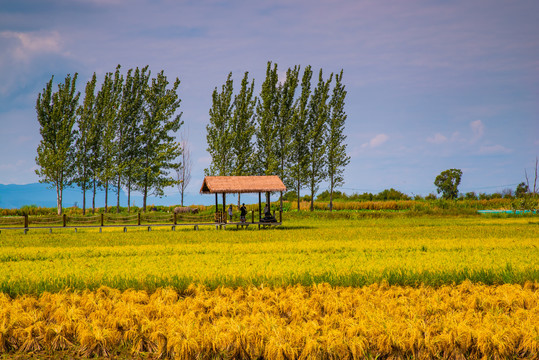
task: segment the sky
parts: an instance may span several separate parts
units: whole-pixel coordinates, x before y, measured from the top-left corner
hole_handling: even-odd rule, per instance
[[[153,75],[163,70],[170,80],[179,77],[183,132],[187,137],[194,162],[189,193],[198,194],[210,158],[206,149],[206,128],[213,89],[222,85],[232,71],[236,90],[246,70],[255,81],[255,92],[259,93],[268,60],[277,63],[281,76],[290,67],[311,65],[316,73],[321,68],[326,75],[343,70],[346,89],[346,122],[347,150],[351,160],[345,171],[345,184],[340,189],[348,193],[378,192],[390,187],[409,194],[435,194],[434,178],[445,169],[457,168],[464,172],[459,190],[490,193],[516,187],[534,169],[539,150],[539,2],[535,0],[510,1],[490,0],[407,1],[315,0],[238,1],[120,0],[0,0],[0,184],[24,184],[37,182],[35,157],[40,138],[35,109],[37,96],[51,77],[58,83],[68,74],[79,73],[77,88],[83,93],[86,83],[95,71],[99,81],[120,63],[123,70],[148,65]],[[168,189],[167,196],[177,196],[177,190]],[[320,192],[328,187],[322,183]]]

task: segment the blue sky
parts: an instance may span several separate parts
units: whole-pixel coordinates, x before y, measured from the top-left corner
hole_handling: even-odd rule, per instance
[[[194,160],[193,177],[189,192],[197,194],[209,159],[206,149],[205,128],[214,87],[221,86],[230,70],[238,86],[244,71],[249,71],[259,92],[267,61],[277,62],[281,73],[297,64],[323,70],[327,74],[344,69],[344,81],[348,93],[346,101],[348,150],[352,160],[346,170],[344,192],[376,192],[392,187],[410,194],[435,193],[434,177],[447,168],[459,168],[464,171],[460,191],[492,192],[514,187],[524,179],[524,170],[531,172],[539,151],[539,2],[486,0],[468,1],[377,1],[339,0],[271,1],[73,0],[19,0],[0,2],[0,163],[0,184],[21,184],[37,182],[35,156],[40,137],[34,108],[37,95],[52,76],[59,82],[69,73],[79,72],[78,88],[81,92],[94,71],[102,81],[104,73],[121,64],[124,70],[132,67],[149,65],[154,74],[163,69],[169,78],[179,77],[183,116]]]

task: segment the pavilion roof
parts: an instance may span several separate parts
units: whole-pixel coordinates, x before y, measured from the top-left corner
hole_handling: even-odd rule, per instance
[[[286,191],[286,187],[278,176],[274,175],[268,176],[205,176],[200,192],[203,194],[222,193],[246,193],[269,192]]]

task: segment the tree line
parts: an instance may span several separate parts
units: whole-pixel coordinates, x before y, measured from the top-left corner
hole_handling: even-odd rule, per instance
[[[306,66],[301,75],[299,65],[287,69],[285,79],[279,82],[278,65],[268,61],[265,78],[258,97],[254,95],[254,79],[249,80],[249,73],[245,71],[239,90],[235,95],[232,73],[229,73],[225,83],[219,88],[214,88],[207,129],[207,150],[211,156],[211,164],[205,171],[206,175],[228,176],[255,175],[278,175],[289,189],[293,189],[297,195],[299,210],[300,191],[306,187],[311,192],[311,200],[310,209],[314,209],[313,198],[323,180],[327,181],[329,186],[331,210],[334,189],[344,184],[343,172],[350,159],[346,152],[344,128],[347,116],[344,109],[346,92],[343,82],[343,71],[324,78],[322,69],[319,70],[318,79],[313,89],[312,81],[313,73],[311,66]]]
[[[143,193],[143,210],[146,211],[146,199],[149,194],[162,195],[164,188],[178,183],[177,179],[170,175],[170,170],[178,171],[181,167],[181,162],[177,160],[183,150],[173,135],[182,127],[181,115],[178,111],[181,101],[178,95],[179,78],[171,84],[162,70],[152,79],[149,67],[130,69],[123,75],[119,64],[115,71],[106,73],[98,91],[96,73],[86,84],[83,100],[79,102],[81,95],[76,89],[77,74],[67,75],[63,83],[58,84],[57,90],[53,91],[53,76],[39,95],[36,104],[37,118],[40,125],[41,140],[37,150],[36,162],[39,168],[35,171],[41,182],[48,183],[56,188],[58,215],[62,212],[62,189],[75,184],[81,188],[83,197],[83,215],[86,211],[86,194],[89,190],[92,195],[92,212],[95,212],[96,191],[99,187],[105,190],[105,210],[108,211],[109,189],[116,193],[116,209],[120,212],[120,194],[122,186],[126,189],[129,209],[131,190],[137,190]]]

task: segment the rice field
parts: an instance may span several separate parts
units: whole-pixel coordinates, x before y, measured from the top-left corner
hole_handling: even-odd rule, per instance
[[[539,358],[539,222],[536,217],[410,217],[397,215],[383,218],[334,218],[307,216],[285,220],[285,226],[273,229],[221,230],[201,227],[199,231],[161,229],[152,231],[108,229],[99,234],[96,229],[62,229],[49,234],[48,230],[3,231],[0,236],[0,354],[17,354],[58,352],[80,357],[124,355],[130,357],[254,359],[334,359],[526,358]]]

